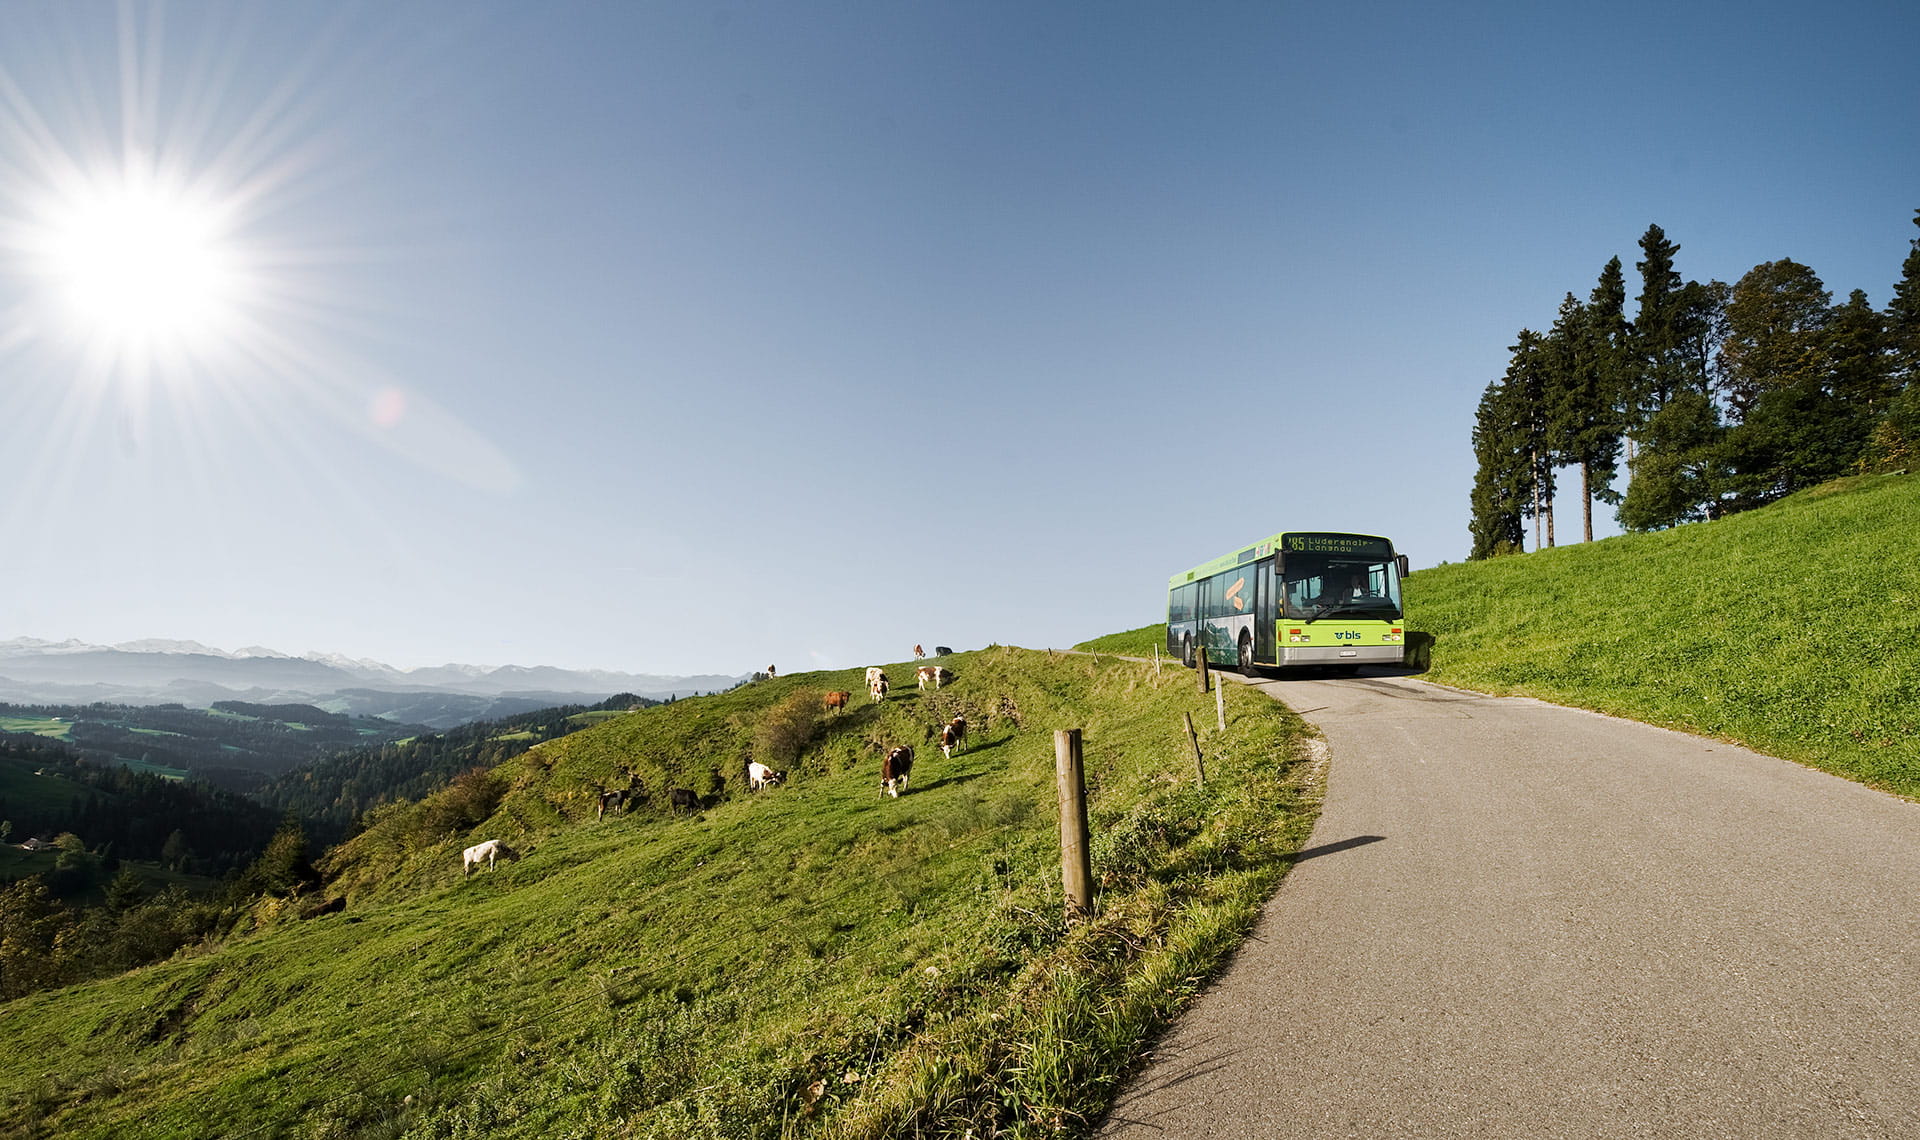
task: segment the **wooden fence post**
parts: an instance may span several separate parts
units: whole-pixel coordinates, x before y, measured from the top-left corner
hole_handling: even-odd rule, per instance
[[[1199,689],[1201,693],[1209,692],[1210,680],[1208,662],[1203,639],[1202,644],[1196,647],[1196,666]]]
[[[1198,785],[1205,786],[1205,772],[1202,754],[1190,713],[1183,713],[1186,732],[1193,755]]]
[[[1055,730],[1056,764],[1056,779],[1060,809],[1060,831],[1063,886],[1067,915],[1069,922],[1088,917],[1092,912],[1092,880],[1087,812],[1085,800],[1081,729]]]
[[[1224,712],[1224,684],[1215,686],[1217,727],[1218,731],[1224,732],[1226,727]]]

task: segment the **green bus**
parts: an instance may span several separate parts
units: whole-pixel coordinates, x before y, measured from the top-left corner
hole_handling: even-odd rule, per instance
[[[1203,652],[1209,664],[1234,665],[1248,673],[1258,666],[1330,666],[1354,669],[1363,664],[1402,664],[1405,644],[1400,585],[1408,564],[1385,537],[1331,532],[1281,532],[1170,578],[1168,596],[1167,649],[1191,668]]]

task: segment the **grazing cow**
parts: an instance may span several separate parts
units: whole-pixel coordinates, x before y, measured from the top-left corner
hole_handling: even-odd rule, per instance
[[[847,706],[851,693],[847,691],[834,691],[825,694],[824,701],[826,710],[833,710],[837,709],[844,710]]]
[[[882,792],[896,799],[906,789],[914,758],[914,750],[909,746],[900,746],[891,750],[883,760],[882,771]]]
[[[884,700],[889,688],[889,681],[885,673],[880,667],[875,666],[867,668],[866,674],[869,691],[872,698],[876,702]]]
[[[942,646],[936,646],[933,654],[937,657],[944,657],[950,655],[954,652],[950,647]]]
[[[683,808],[692,811],[697,811],[700,806],[700,799],[691,789],[675,788],[670,790],[669,794],[672,810],[676,813]]]
[[[937,691],[943,684],[952,680],[954,676],[953,672],[943,666],[922,666],[917,668],[917,682],[920,689],[924,690],[930,682]]]
[[[602,819],[609,811],[618,812],[628,810],[635,802],[646,802],[649,797],[644,783],[640,778],[629,771],[627,787],[622,789],[599,789],[597,819]]]
[[[913,651],[914,657],[916,660],[924,658],[925,654],[923,648],[920,644],[915,644]]]
[[[757,761],[749,761],[747,768],[750,790],[756,791],[766,787],[774,786],[784,781],[786,774],[782,771],[776,771]]]
[[[517,859],[519,854],[500,840],[494,839],[466,848],[463,852],[463,877],[471,873],[473,868],[484,862],[488,869],[492,869],[497,859]]]
[[[944,756],[950,759],[954,749],[960,746],[965,738],[967,726],[964,717],[956,715],[948,724],[942,726],[940,733],[941,745]]]

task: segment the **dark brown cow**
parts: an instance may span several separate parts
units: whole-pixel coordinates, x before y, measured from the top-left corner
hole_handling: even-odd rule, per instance
[[[895,799],[906,790],[914,758],[914,750],[909,746],[900,746],[891,750],[883,760],[882,771],[882,791]]]
[[[690,811],[697,811],[700,806],[700,799],[693,790],[682,788],[673,788],[669,793],[672,809],[676,813],[684,808]]]

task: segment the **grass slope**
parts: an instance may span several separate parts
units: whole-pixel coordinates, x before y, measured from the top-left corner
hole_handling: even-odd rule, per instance
[[[632,714],[542,746],[501,765],[510,784],[493,818],[466,834],[420,839],[397,809],[332,856],[348,911],[307,921],[261,911],[259,930],[156,967],[0,1007],[0,1135],[12,1137],[802,1137],[1077,1135],[1104,1109],[1139,1047],[1237,944],[1310,828],[1319,784],[1298,720],[1265,697],[1230,692],[1228,730],[1207,735],[1209,784],[1195,787],[1180,714],[1212,711],[1185,672],[1099,658],[996,648],[951,658],[958,679],[938,694],[898,688],[882,705],[866,701],[858,671],[799,676]],[[1099,897],[1095,920],[1070,926],[1062,918],[1052,729],[1083,727]],[[740,765],[770,709],[829,688],[856,691],[854,705],[827,717],[782,787],[747,796]],[[595,821],[593,790],[632,769],[659,790],[689,786],[710,798],[703,813],[675,818],[655,809]],[[878,794],[878,749],[895,742],[919,749],[912,791],[895,801]],[[461,879],[458,848],[497,835],[526,849],[523,860]],[[925,739],[929,727],[958,712],[974,727],[967,747],[948,761]]]
[[[1410,656],[1432,680],[1499,695],[1525,695],[1724,739],[1912,798],[1920,798],[1920,476],[1897,475],[1838,480],[1760,509],[1722,520],[1420,571],[1405,584]],[[1087,642],[1077,648],[1145,656],[1164,642],[1165,625],[1159,624]]]
[[[1920,791],[1920,476],[1885,476],[1838,481],[1724,520],[1546,550],[1518,557],[1421,570],[1406,585],[1409,627],[1435,636],[1429,678],[1491,693],[1528,695],[1731,740],[1910,797]]]

